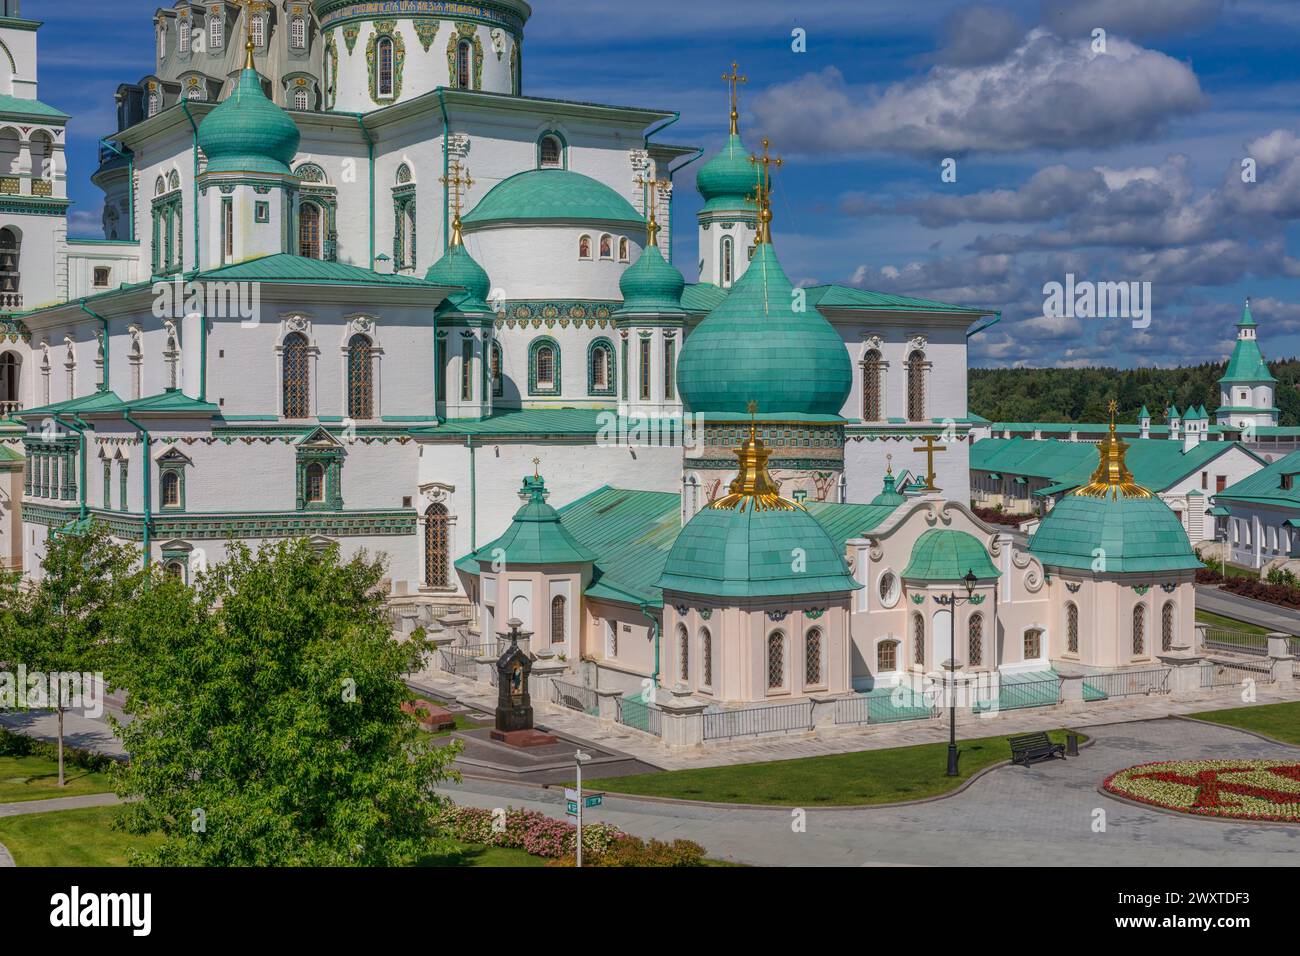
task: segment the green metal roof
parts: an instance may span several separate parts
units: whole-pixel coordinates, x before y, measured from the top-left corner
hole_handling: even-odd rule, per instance
[[[221,413],[218,405],[186,396],[179,389],[170,389],[162,393],[125,402],[112,390],[102,390],[70,400],[17,412],[16,416],[23,419],[47,417],[61,415],[96,415],[124,413],[183,416],[188,415],[217,416]]]
[[[896,295],[837,285],[821,285],[806,289],[809,302],[814,307],[840,308],[882,311],[911,311],[983,315],[998,314],[992,310],[955,305],[927,299]]]
[[[711,312],[687,338],[678,363],[678,387],[687,407],[693,412],[745,413],[750,400],[758,402],[759,410],[766,413],[797,412],[838,415],[852,387],[852,368],[841,337],[814,307],[796,311],[792,286],[769,243],[759,244],[749,266],[723,303]]]
[[[1202,566],[1192,550],[1188,536],[1179,519],[1159,497],[1129,497],[1116,490],[1116,497],[1064,496],[1042,520],[1029,542],[1029,550],[1046,565],[1092,571],[1101,560],[1100,573],[1155,572],[1198,569]]]
[[[286,112],[265,97],[257,70],[246,68],[241,72],[238,82],[230,96],[209,113],[198,126],[198,144],[207,158],[207,172],[239,172],[289,174],[289,165],[298,150],[300,134],[296,125]]]
[[[677,313],[682,311],[682,295],[685,285],[685,280],[679,271],[667,263],[657,245],[648,245],[633,265],[626,269],[620,279],[619,286],[624,302],[618,314],[650,314]]]
[[[848,540],[864,536],[874,530],[896,511],[897,504],[848,504],[810,501],[805,503],[805,508],[818,522],[841,551]]]
[[[17,115],[27,117],[39,117],[44,120],[66,120],[70,118],[67,114],[53,107],[34,99],[26,99],[7,94],[0,94],[0,115]]]
[[[19,462],[25,461],[25,456],[10,449],[4,445],[0,445],[0,461]]]
[[[433,287],[423,279],[412,276],[380,273],[358,266],[283,253],[275,253],[200,273],[199,278],[205,281],[253,281],[275,283],[298,283],[372,286],[429,287],[432,292]]]
[[[525,503],[516,513],[509,528],[502,536],[474,552],[474,560],[488,563],[503,562],[507,568],[522,565],[558,565],[593,562],[597,556],[577,542],[564,526],[558,511],[545,502],[548,495],[542,477],[526,476],[520,492],[521,496],[527,496]]]
[[[709,283],[688,284],[684,289],[681,299],[682,307],[688,312],[707,313],[718,307],[726,298],[729,291]]]
[[[949,529],[934,529],[926,530],[914,544],[909,562],[902,575],[904,579],[931,581],[961,581],[971,570],[979,580],[996,579],[1000,574],[980,541],[968,533]]]
[[[732,133],[721,151],[701,166],[696,177],[697,190],[706,201],[706,210],[709,203],[727,208],[747,208],[756,213],[753,202],[748,199],[758,183],[758,170],[756,164],[750,161],[751,153],[744,145],[738,134]]]
[[[1282,476],[1287,475],[1300,475],[1300,452],[1296,452],[1278,460],[1214,495],[1215,503],[1221,503],[1226,501],[1230,504],[1237,501],[1249,503],[1268,504],[1285,508],[1300,508],[1300,478],[1293,480],[1291,489],[1283,488]]]
[[[896,489],[896,480],[892,472],[885,475],[882,492],[873,499],[872,504],[875,505],[896,507],[906,502],[907,498]]]
[[[1256,338],[1247,338],[1239,337],[1223,377],[1218,380],[1220,384],[1229,383],[1269,383],[1277,381],[1269,369]],[[1254,326],[1253,318],[1246,322],[1250,317],[1249,308],[1247,308],[1242,322],[1237,324],[1239,328]]]
[[[572,171],[559,169],[535,169],[516,174],[495,185],[462,220],[466,228],[501,221],[548,221],[616,223],[645,226],[645,219],[628,201],[608,186],[592,178]]]

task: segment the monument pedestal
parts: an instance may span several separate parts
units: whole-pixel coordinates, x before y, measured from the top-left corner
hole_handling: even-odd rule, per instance
[[[503,731],[494,729],[489,733],[491,739],[513,747],[527,748],[547,746],[555,744],[559,741],[556,736],[533,729]]]

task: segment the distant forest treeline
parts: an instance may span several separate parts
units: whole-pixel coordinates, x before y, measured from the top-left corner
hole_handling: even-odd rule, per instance
[[[1136,424],[1138,411],[1145,403],[1152,415],[1152,425],[1165,424],[1164,413],[1170,402],[1183,411],[1190,405],[1205,405],[1212,422],[1220,402],[1217,381],[1223,374],[1226,365],[1219,363],[1172,369],[1140,368],[1131,370],[1108,368],[1058,369],[1048,368],[1001,369],[971,369],[969,383],[969,410],[996,422],[1102,422],[1108,420],[1107,406],[1113,397],[1119,402],[1119,421]],[[1300,359],[1271,360],[1268,365],[1278,380],[1277,401],[1282,426],[1300,426]]]

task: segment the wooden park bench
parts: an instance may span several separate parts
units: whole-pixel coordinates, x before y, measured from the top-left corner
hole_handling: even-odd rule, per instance
[[[1011,748],[1013,764],[1020,764],[1027,766],[1036,761],[1051,759],[1058,756],[1065,759],[1065,745],[1053,743],[1047,733],[1039,732],[1007,738]]]

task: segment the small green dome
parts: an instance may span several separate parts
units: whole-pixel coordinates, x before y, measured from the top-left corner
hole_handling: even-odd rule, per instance
[[[506,566],[576,564],[594,562],[596,555],[577,542],[563,525],[559,513],[545,501],[549,495],[541,476],[525,476],[519,495],[525,502],[516,513],[509,528],[501,537],[479,549],[473,556],[474,560],[491,563],[504,562]]]
[[[729,413],[748,416],[747,404],[754,399],[764,414],[794,413],[839,415],[852,387],[852,368],[844,342],[826,319],[809,304],[802,312],[795,309],[793,287],[768,243],[759,243],[748,268],[724,301],[687,337],[677,366],[680,392],[690,412]]]
[[[1000,576],[983,544],[971,534],[955,530],[935,528],[925,531],[914,544],[909,563],[901,576],[905,579],[952,582],[962,581],[971,571],[978,580],[994,579]]]
[[[823,527],[803,508],[763,510],[750,506],[737,509],[706,507],[695,515],[683,529],[672,547],[659,583],[663,589],[714,597],[747,597],[803,595],[850,591],[859,587],[848,571],[841,553]],[[798,560],[800,548],[804,559]]]
[[[715,208],[739,209],[748,206],[752,209],[754,204],[748,198],[754,191],[758,181],[757,168],[750,161],[750,154],[737,134],[733,133],[720,153],[703,165],[697,174],[696,181],[697,189],[706,201],[705,211]]]
[[[644,229],[645,219],[627,200],[608,186],[588,176],[562,169],[536,169],[513,175],[494,186],[462,220],[467,228],[503,221],[587,222],[634,225]]]
[[[490,280],[487,273],[472,257],[462,243],[453,243],[441,258],[430,267],[425,276],[425,281],[438,286],[461,286],[467,291],[449,295],[446,301],[458,312],[493,312],[486,300],[490,291]]]
[[[885,477],[882,492],[871,501],[871,505],[895,507],[906,503],[907,497],[896,490],[896,479],[890,471]]]
[[[246,172],[286,174],[299,146],[300,134],[296,125],[286,112],[266,98],[256,70],[246,68],[242,72],[234,91],[203,120],[198,129],[198,143],[207,158],[207,172]]]
[[[633,265],[624,271],[619,283],[624,302],[620,312],[631,313],[681,312],[681,298],[686,282],[678,270],[666,262],[659,247],[655,245],[648,245]]]
[[[1071,494],[1061,499],[1043,519],[1029,542],[1029,549],[1044,565],[1104,573],[1143,572],[1161,572],[1198,569],[1202,566],[1177,515],[1159,497],[1148,494],[1131,494],[1117,489],[1105,497]]]

